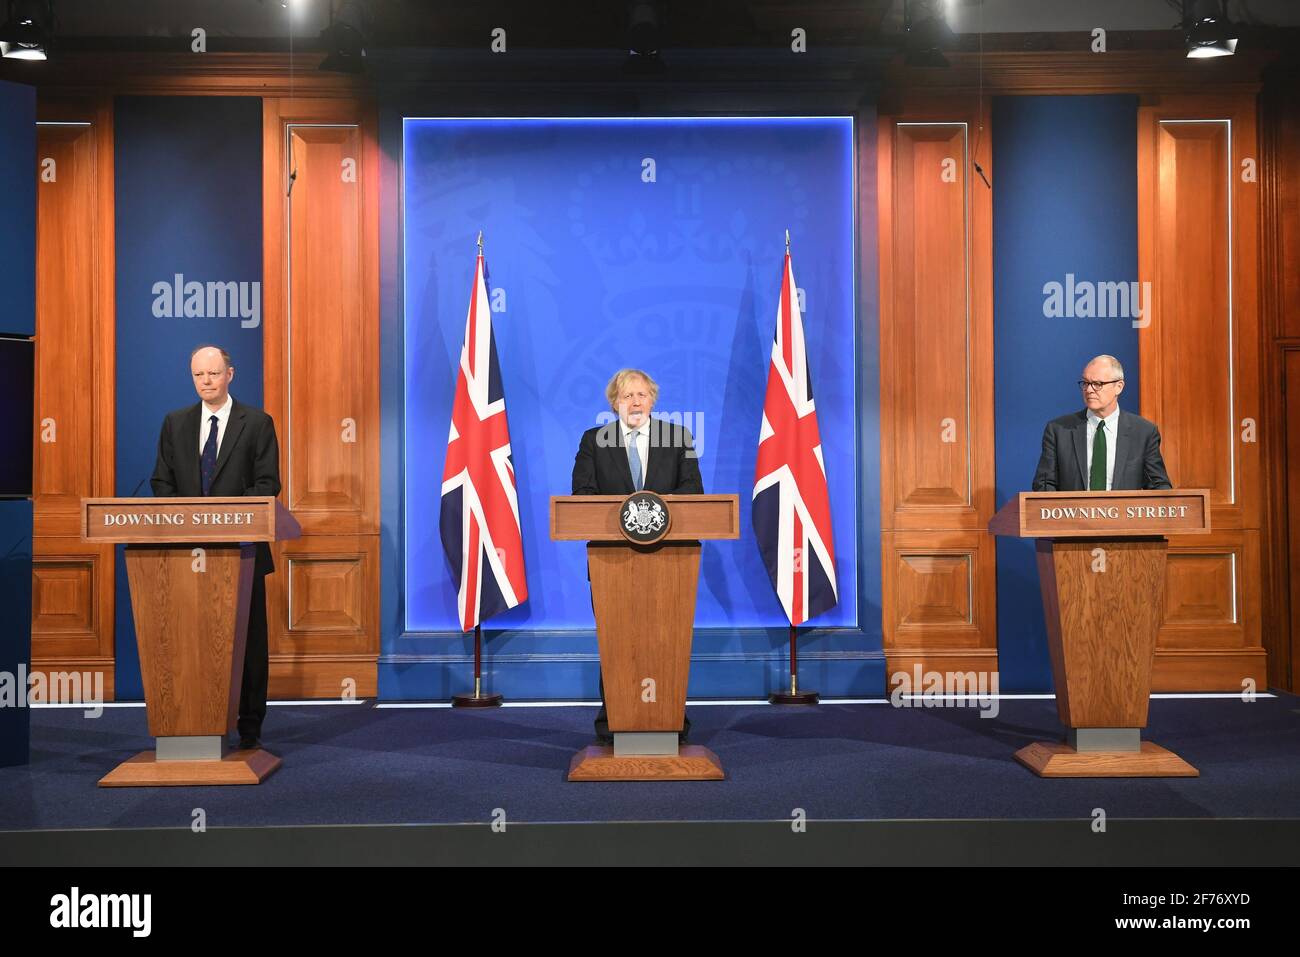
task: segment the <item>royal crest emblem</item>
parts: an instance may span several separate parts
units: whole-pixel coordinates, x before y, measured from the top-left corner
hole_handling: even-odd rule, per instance
[[[660,497],[652,493],[639,492],[625,500],[621,512],[621,522],[625,536],[634,542],[648,544],[659,540],[667,531],[669,524],[669,513],[666,505]]]

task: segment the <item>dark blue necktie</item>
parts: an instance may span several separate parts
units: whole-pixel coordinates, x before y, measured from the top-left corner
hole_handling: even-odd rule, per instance
[[[209,494],[217,459],[218,429],[218,418],[215,414],[210,416],[211,428],[201,454],[201,472],[202,492],[205,496]]]

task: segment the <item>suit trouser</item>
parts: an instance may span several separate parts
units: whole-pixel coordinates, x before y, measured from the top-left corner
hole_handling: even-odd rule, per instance
[[[254,574],[247,631],[237,729],[241,736],[260,737],[262,725],[266,714],[269,673],[269,661],[265,574]]]

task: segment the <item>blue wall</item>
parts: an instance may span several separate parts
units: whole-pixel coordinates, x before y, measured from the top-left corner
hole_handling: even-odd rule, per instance
[[[35,329],[35,232],[36,188],[35,90],[31,87],[0,81],[0,183],[4,184],[3,213],[0,217],[0,289],[4,290],[0,310],[0,335],[33,337]],[[0,607],[4,614],[0,626],[0,672],[7,672],[15,683],[13,693],[23,696],[25,706],[27,686],[17,683],[19,669],[30,665],[30,641],[32,557],[32,506],[29,500],[0,501]],[[29,750],[29,710],[26,706],[0,708],[0,766],[27,763]],[[0,409],[0,416],[12,410]]]
[[[883,686],[879,620],[879,512],[875,276],[859,302],[854,252],[855,196],[853,129],[849,119],[405,120],[388,115],[383,140],[391,162],[404,159],[402,197],[386,192],[384,216],[400,203],[404,235],[386,235],[383,256],[404,255],[404,288],[385,281],[384,297],[384,608],[380,678],[384,697],[439,697],[464,686],[467,646],[455,623],[455,593],[437,535],[439,491],[452,394],[472,276],[475,233],[483,227],[491,287],[505,289],[506,309],[493,315],[520,488],[530,601],[487,623],[498,691],[529,697],[595,695],[595,647],[582,544],[549,541],[546,498],[567,493],[577,437],[607,411],[602,390],[610,373],[622,365],[644,365],[661,383],[658,412],[701,413],[704,423],[701,463],[706,490],[741,493],[742,539],[704,547],[691,694],[763,694],[779,679],[787,629],[749,531],[748,501],[780,280],[783,229],[791,228],[796,281],[807,292],[805,323],[834,511],[840,605],[818,621],[805,646],[810,681],[830,693],[878,693]],[[642,182],[642,157],[655,158],[657,183]]]
[[[27,683],[17,681],[20,672],[30,667],[30,626],[32,603],[32,545],[33,513],[30,499],[0,500],[0,607],[3,611],[3,623],[0,627],[0,672],[8,673],[13,684],[7,692],[21,696],[21,707],[0,707],[0,767],[27,763],[29,755],[30,709],[26,707]]]
[[[160,425],[167,411],[198,402],[189,374],[189,354],[196,345],[210,341],[230,351],[236,370],[230,393],[240,401],[260,407],[263,393],[262,326],[251,318],[209,316],[205,296],[203,316],[156,317],[154,283],[174,284],[177,273],[186,281],[258,283],[262,281],[261,104],[258,98],[184,97],[119,97],[115,104],[117,375],[116,494],[148,495]],[[116,693],[119,700],[143,697],[125,567],[119,546],[116,627]]]
[[[1138,332],[1129,318],[1045,318],[1043,286],[1052,281],[1064,284],[1068,272],[1079,282],[1137,281],[1136,96],[995,97],[993,109],[995,140],[993,193],[996,506],[1031,486],[1046,421],[1084,406],[1075,384],[1087,360],[1101,352],[1116,355],[1125,366],[1127,384],[1120,405],[1138,413]],[[1002,691],[1050,690],[1052,682],[1033,541],[997,539],[999,668]]]
[[[31,336],[35,334],[35,323],[36,131],[35,91],[33,87],[0,81],[0,184],[4,185],[2,213],[0,225],[0,334]]]

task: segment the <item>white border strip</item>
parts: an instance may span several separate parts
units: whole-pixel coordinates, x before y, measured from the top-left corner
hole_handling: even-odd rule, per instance
[[[901,695],[902,699],[910,701],[921,700],[1055,700],[1055,694],[1011,694],[983,695],[976,692],[969,694],[938,694],[912,693]],[[91,702],[37,703],[26,706],[32,709],[65,709],[86,710],[98,708],[145,708],[145,702],[109,702],[98,704]],[[500,706],[506,708],[548,708],[599,707],[600,701],[588,700],[533,701],[505,702]],[[331,699],[270,701],[268,706],[357,706],[371,703],[371,699]],[[373,702],[374,710],[423,710],[452,709],[451,702]],[[1152,693],[1150,699],[1178,699],[1193,700],[1242,699],[1242,694],[1237,692],[1218,693]],[[688,699],[687,704],[692,707],[772,705],[767,699]],[[891,698],[823,698],[820,703],[827,705],[871,705],[890,704]],[[1278,698],[1274,693],[1257,691],[1255,698]]]

